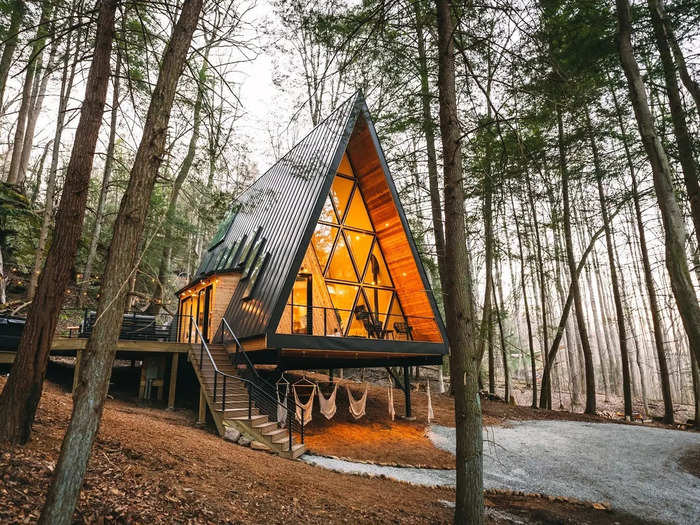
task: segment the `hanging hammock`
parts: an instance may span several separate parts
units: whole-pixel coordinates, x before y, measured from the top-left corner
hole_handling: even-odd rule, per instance
[[[431,421],[433,418],[434,420],[434,414],[431,400],[431,396],[429,379],[426,379],[427,402],[427,420],[429,425]]]
[[[395,419],[394,399],[393,396],[393,386],[390,379],[388,390],[388,411],[392,421],[396,420]]]
[[[284,398],[280,399],[279,389],[277,392],[277,421],[280,427],[284,427],[286,425],[287,415],[288,397],[289,391],[289,387],[288,383],[285,387]]]
[[[354,419],[359,419],[365,415],[365,413],[368,389],[368,385],[366,382],[364,394],[358,401],[354,399],[350,390],[348,386],[346,385],[347,394],[349,399],[349,410]]]
[[[296,411],[295,416],[298,422],[302,422],[302,407],[304,411],[303,420],[303,425],[307,425],[312,419],[313,404],[316,385],[310,382],[312,386],[312,390],[307,402],[304,405],[299,399],[297,390],[300,385],[294,384],[293,387],[293,393],[296,405]]]
[[[337,409],[336,404],[336,396],[338,388],[338,383],[336,383],[333,391],[328,398],[324,398],[323,394],[320,388],[317,389],[317,393],[318,395],[320,412],[329,420],[333,418],[335,414]]]
[[[284,377],[283,373],[275,385],[276,386],[277,406],[277,416],[276,420],[281,428],[285,427],[287,418],[288,397],[290,384],[288,380]],[[281,401],[279,386],[284,385],[285,389],[284,393],[284,397]]]

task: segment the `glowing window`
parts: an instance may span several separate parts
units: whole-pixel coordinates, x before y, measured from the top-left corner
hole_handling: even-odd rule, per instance
[[[344,221],[344,224],[351,227],[369,231],[373,231],[372,225],[360,192],[357,188],[353,195],[347,216]]]
[[[332,255],[328,268],[326,276],[328,278],[347,281],[357,282],[358,278],[349,254],[348,248],[345,242],[343,235],[340,235],[337,240],[335,249]]]
[[[339,216],[342,219],[352,191],[353,185],[353,181],[342,177],[336,176],[331,188],[331,195]]]
[[[312,236],[312,244],[316,253],[322,271],[324,270],[328,261],[338,231],[337,227],[322,224],[318,224]]]

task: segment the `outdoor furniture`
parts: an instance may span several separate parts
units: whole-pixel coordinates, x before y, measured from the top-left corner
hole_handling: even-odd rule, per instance
[[[413,328],[406,322],[396,322],[392,325],[397,334],[404,334],[407,340],[413,340],[412,332]]]
[[[355,315],[358,320],[362,322],[367,332],[369,338],[385,339],[392,331],[383,329],[383,324],[375,320],[371,312],[367,311],[364,305],[358,305],[355,309]]]

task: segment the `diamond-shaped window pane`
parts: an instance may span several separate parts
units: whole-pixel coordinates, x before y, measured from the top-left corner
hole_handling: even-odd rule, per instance
[[[390,307],[393,294],[392,290],[387,290],[367,287],[363,289],[368,302],[368,308],[374,320],[384,325]]]
[[[335,211],[331,202],[330,197],[327,197],[319,219],[320,221],[333,223],[337,223],[338,221]]]
[[[369,254],[372,247],[373,236],[368,234],[346,230],[345,231],[345,237],[350,248],[351,254],[355,263],[359,273],[362,274],[366,265]]]
[[[326,267],[331,251],[339,228],[328,225],[318,224],[312,237],[312,243],[320,264],[322,270]]]
[[[379,286],[392,287],[392,282],[386,265],[380,249],[378,243],[375,243],[367,265],[363,281],[364,283]]]
[[[353,177],[354,175],[352,168],[346,153],[344,153],[339,167],[338,168],[338,173],[341,173],[345,175]]]
[[[336,283],[327,283],[327,287],[333,304],[336,317],[339,324],[340,324],[342,333],[344,333],[348,323],[359,287],[355,285],[351,285]]]
[[[331,188],[331,196],[341,219],[344,214],[352,191],[353,181],[342,177],[336,176]]]
[[[372,223],[371,222],[360,192],[358,188],[354,193],[352,199],[347,215],[344,220],[345,225],[364,230],[373,231]]]
[[[342,280],[346,281],[357,282],[358,278],[354,269],[347,246],[342,235],[337,240],[336,246],[331,258],[326,275],[327,278]]]
[[[362,293],[358,295],[357,301],[353,310],[353,314],[347,336],[368,337],[368,331],[367,327],[370,320],[367,313],[368,311],[368,307]]]

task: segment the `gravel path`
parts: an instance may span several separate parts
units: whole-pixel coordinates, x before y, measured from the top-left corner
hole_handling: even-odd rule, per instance
[[[495,427],[484,430],[484,487],[518,490],[595,501],[608,501],[616,508],[647,518],[681,524],[700,523],[700,480],[679,468],[677,460],[690,446],[700,447],[700,434],[640,426],[540,420],[512,423],[511,428]],[[350,473],[378,475],[428,486],[455,485],[455,471],[384,467],[307,455],[303,457],[307,462],[326,468]],[[438,448],[455,452],[455,432],[453,428],[433,426],[429,436]]]

